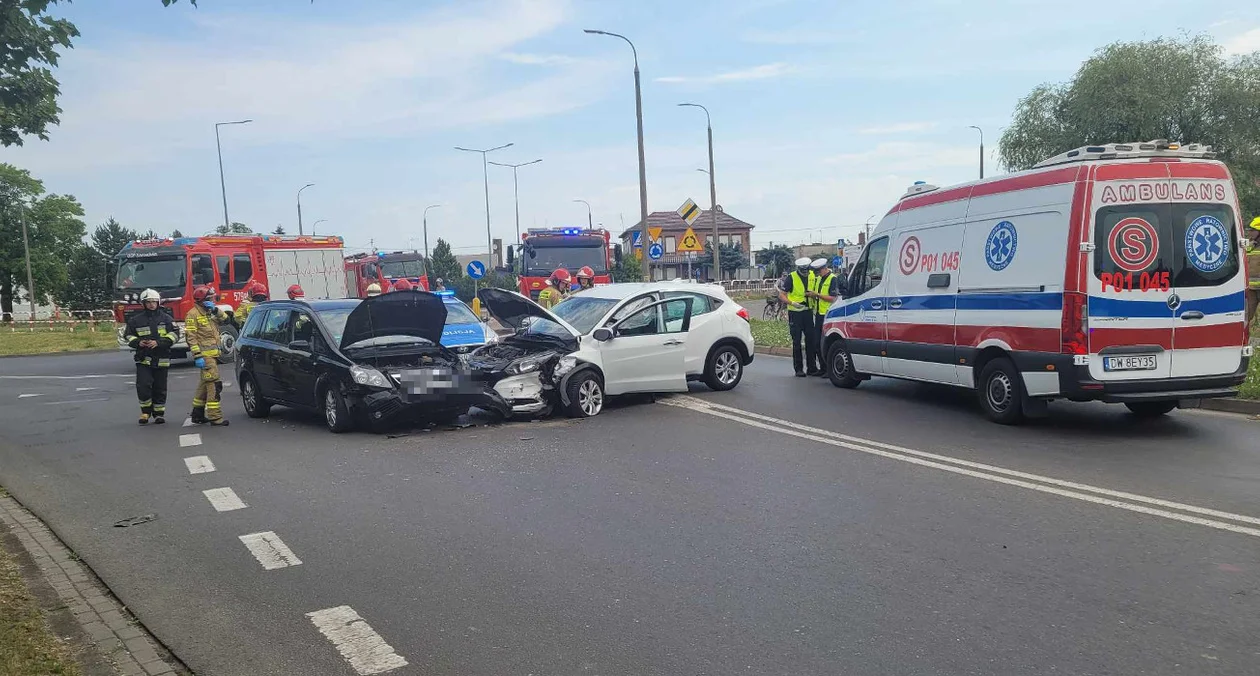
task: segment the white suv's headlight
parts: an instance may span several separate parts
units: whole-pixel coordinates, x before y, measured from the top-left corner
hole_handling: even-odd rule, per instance
[[[362,386],[371,387],[382,389],[389,389],[393,386],[387,377],[377,370],[369,367],[355,365],[351,367],[350,371],[354,382]]]

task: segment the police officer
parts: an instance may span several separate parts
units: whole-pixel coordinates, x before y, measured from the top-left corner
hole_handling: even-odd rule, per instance
[[[819,368],[817,375],[826,376],[825,357],[822,353],[822,342],[823,326],[827,312],[832,304],[839,295],[839,277],[832,273],[829,260],[825,258],[820,258],[812,261],[813,282],[807,294],[807,298],[814,311],[815,347]]]
[[[806,377],[808,367],[808,375],[816,375],[821,372],[816,365],[816,351],[814,321],[814,308],[807,303],[807,294],[813,283],[814,274],[810,269],[811,261],[807,256],[795,260],[795,269],[785,274],[778,283],[779,299],[787,305],[789,329],[792,343],[793,366],[796,377]]]
[[[165,406],[167,395],[168,371],[170,364],[170,349],[178,334],[172,316],[162,307],[160,294],[153,289],[146,289],[139,295],[144,309],[127,319],[124,335],[133,351],[137,370],[135,384],[141,412],[138,423],[145,426],[151,419],[156,424],[164,424]]]
[[[246,298],[239,304],[234,313],[233,317],[238,328],[243,328],[250,314],[255,306],[259,303],[264,302],[268,299],[266,288],[261,282],[254,280],[247,285],[245,291]]]
[[[1247,298],[1245,315],[1248,327],[1256,320],[1257,307],[1260,303],[1260,216],[1256,216],[1249,224],[1246,263],[1248,278]],[[1253,329],[1253,337],[1257,335]]]
[[[196,366],[200,369],[200,377],[193,401],[192,422],[198,424],[209,422],[213,426],[226,426],[230,423],[222,417],[220,402],[222,383],[218,370],[217,359],[219,355],[219,325],[229,320],[226,314],[216,306],[217,295],[212,287],[200,286],[193,291],[194,306],[187,312],[185,320],[187,341]]]

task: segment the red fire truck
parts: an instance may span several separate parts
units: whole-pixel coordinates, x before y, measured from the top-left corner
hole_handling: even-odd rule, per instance
[[[620,258],[620,244],[610,248],[611,233],[607,230],[571,227],[549,228],[532,228],[522,235],[522,242],[519,247],[508,247],[508,263],[519,275],[519,292],[535,300],[546,285],[546,281],[556,268],[566,268],[574,277],[581,267],[588,266],[595,272],[595,283],[599,285],[611,283],[611,270],[616,260]]]
[[[388,291],[390,286],[401,279],[405,279],[427,292],[430,288],[423,256],[417,252],[396,251],[388,253],[361,253],[346,257],[344,265],[347,289],[356,297],[366,298],[368,286],[376,282],[383,292]]]
[[[336,236],[213,235],[209,236],[142,240],[129,243],[115,256],[114,312],[120,349],[128,349],[123,333],[125,319],[142,309],[138,296],[145,288],[153,288],[159,292],[181,330],[181,337],[172,350],[177,357],[186,356],[187,348],[182,329],[185,314],[193,306],[192,291],[196,286],[209,285],[219,291],[219,306],[230,315],[244,298],[246,285],[253,280],[263,282],[272,298],[283,297],[291,284],[301,285],[307,298],[343,298],[347,296],[343,268],[343,240]],[[221,361],[232,361],[237,329],[229,324],[221,327]]]

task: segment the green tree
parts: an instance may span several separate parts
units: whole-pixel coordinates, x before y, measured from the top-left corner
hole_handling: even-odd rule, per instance
[[[772,277],[778,277],[791,269],[794,259],[792,249],[784,244],[771,247],[766,247],[756,252],[756,264],[765,266]]]
[[[111,216],[106,222],[96,227],[91,234],[91,246],[100,255],[107,258],[112,258],[118,254],[126,244],[140,238],[137,232],[121,225]]]
[[[44,194],[44,185],[28,172],[8,164],[0,164],[0,312],[12,312],[17,287],[26,285],[26,268],[21,224],[25,220],[29,240],[31,265],[37,302],[45,303],[67,283],[67,253],[82,245],[85,229],[82,207],[74,197],[68,195]]]
[[[631,253],[627,253],[622,256],[620,261],[615,264],[611,272],[612,281],[617,283],[630,282],[638,282],[643,281],[644,277],[642,262]]]
[[[70,254],[67,265],[67,282],[55,295],[58,304],[71,310],[95,310],[107,307],[112,299],[111,261],[90,245],[78,244]]]
[[[220,225],[215,228],[215,233],[220,235],[229,234],[252,234],[253,230],[248,226],[239,222],[233,222],[229,225]]]
[[[719,260],[723,277],[733,274],[737,270],[747,264],[747,257],[742,251],[742,247],[737,244],[719,244]],[[706,241],[704,253],[699,262],[705,275],[712,276],[711,272],[713,255],[711,242]]]
[[[286,233],[284,228],[282,225],[278,225],[272,233],[272,234],[277,235],[285,235]]]
[[[48,16],[47,9],[56,0],[0,0],[0,33],[3,37],[3,46],[0,50],[0,143],[4,146],[23,145],[23,135],[33,135],[42,140],[48,140],[47,129],[59,123],[60,108],[57,104],[60,83],[51,74],[59,59],[58,49],[71,48],[72,39],[80,35],[73,23]]]
[[[174,229],[171,234],[171,238],[181,238],[185,236],[182,233],[179,229]]]
[[[1067,83],[1038,85],[1017,106],[1012,123],[1003,134],[999,145],[1002,163],[1009,169],[1024,170],[1045,159],[1079,146],[1158,139],[1211,144],[1233,174],[1245,215],[1260,213],[1260,188],[1255,184],[1260,175],[1260,52],[1227,61],[1220,47],[1205,36],[1180,39],[1161,38],[1149,41],[1110,44],[1094,54]]]
[[[430,283],[440,277],[447,282],[448,287],[453,288],[453,283],[463,276],[463,270],[453,253],[450,244],[440,237],[432,253],[429,269]]]

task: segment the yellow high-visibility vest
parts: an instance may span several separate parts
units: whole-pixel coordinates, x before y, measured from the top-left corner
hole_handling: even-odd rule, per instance
[[[824,276],[817,276],[815,279],[815,284],[812,290],[816,293],[822,295],[829,295],[830,287],[831,283],[834,277],[831,273]],[[818,315],[825,315],[832,303],[821,298],[810,301],[815,305]]]
[[[786,294],[789,302],[795,304],[806,304],[806,298],[805,294],[807,290],[811,290],[814,283],[815,277],[814,273],[810,271],[807,277],[802,277],[799,272],[794,270],[789,274],[793,282],[792,289]]]

